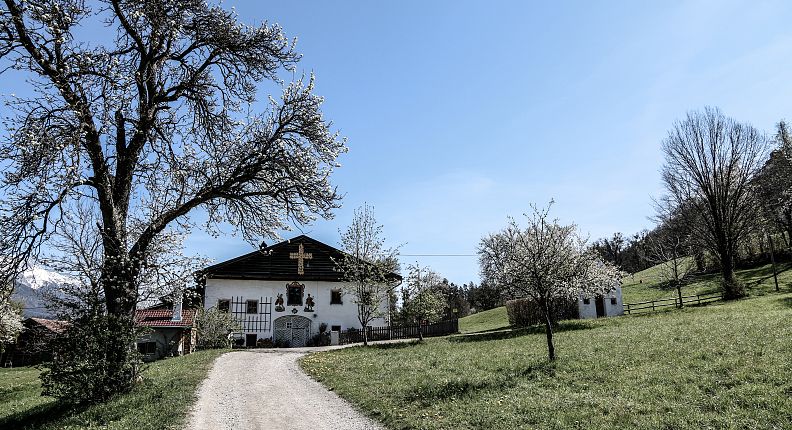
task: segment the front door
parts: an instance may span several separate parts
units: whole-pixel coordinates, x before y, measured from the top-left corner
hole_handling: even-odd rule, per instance
[[[600,295],[596,299],[595,301],[596,309],[597,318],[606,316],[605,310],[604,297]]]
[[[276,344],[280,343],[285,344],[291,347],[304,347],[309,339],[311,327],[311,320],[305,317],[294,315],[281,316],[274,321],[274,341]]]

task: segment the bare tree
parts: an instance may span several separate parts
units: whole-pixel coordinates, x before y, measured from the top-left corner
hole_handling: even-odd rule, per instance
[[[335,262],[338,270],[346,280],[344,295],[350,297],[356,306],[358,319],[363,330],[363,344],[368,346],[367,327],[374,319],[386,316],[389,310],[387,303],[395,284],[400,280],[392,275],[398,270],[398,248],[386,248],[382,225],[378,224],[374,216],[373,208],[365,204],[355,210],[353,220],[347,230],[341,234],[341,247],[345,254],[340,260]]]
[[[98,274],[108,314],[123,322],[117,330],[129,332],[145,271],[157,257],[157,243],[168,234],[185,234],[195,226],[188,216],[199,208],[208,215],[204,228],[218,235],[221,223],[228,222],[251,243],[276,235],[276,230],[312,221],[316,215],[330,218],[340,199],[329,178],[346,146],[320,113],[322,98],[313,94],[313,77],[284,84],[278,73],[293,72],[300,56],[278,26],[265,23],[255,27],[240,24],[235,14],[201,0],[100,0],[88,6],[81,0],[6,0],[0,14],[0,56],[9,68],[25,75],[34,95],[12,97],[7,103],[13,111],[6,120],[8,133],[0,143],[0,159],[6,167],[1,185],[4,196],[0,205],[0,254],[4,255],[2,275],[14,278],[40,251],[79,203],[93,207],[101,250]],[[254,110],[261,82],[271,82],[281,93],[279,98],[271,97],[261,113]],[[77,39],[81,26],[103,31],[104,39],[89,42]],[[117,343],[106,346],[122,361],[128,359],[128,346],[120,335]]]
[[[659,225],[646,236],[646,256],[653,264],[658,265],[661,278],[675,288],[678,298],[678,307],[683,307],[682,285],[685,279],[696,270],[697,266],[695,255],[698,251],[691,236],[687,214],[684,207],[675,207],[661,201],[656,204],[657,215],[655,219]]]
[[[675,205],[692,204],[696,218],[690,225],[692,233],[714,254],[720,263],[725,297],[732,299],[744,296],[744,287],[736,281],[734,269],[738,246],[752,228],[757,206],[752,196],[750,182],[766,157],[768,146],[766,137],[751,126],[724,116],[717,108],[707,108],[703,111],[690,112],[684,120],[676,122],[663,143],[665,158],[662,176],[667,192],[666,198]]]
[[[786,242],[788,248],[792,249],[792,137],[786,123],[782,121],[777,124],[777,132],[775,136],[777,147],[771,154],[754,179],[755,189],[764,217],[769,221],[767,227],[780,232]]]
[[[591,250],[579,236],[575,225],[562,225],[556,220],[549,219],[549,208],[541,210],[535,207],[530,215],[526,214],[527,226],[523,229],[514,219],[510,219],[506,228],[482,239],[478,250],[483,282],[489,282],[498,286],[513,298],[527,298],[533,301],[540,309],[545,325],[549,359],[554,360],[556,356],[553,340],[552,316],[554,307],[563,300],[577,299],[583,295],[602,294],[611,291],[620,285],[622,273],[614,266],[603,260]]]

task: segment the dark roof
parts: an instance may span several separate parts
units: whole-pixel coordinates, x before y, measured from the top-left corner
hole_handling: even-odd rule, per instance
[[[192,309],[182,309],[182,319],[178,321],[172,321],[173,314],[171,309],[138,309],[135,313],[135,324],[144,327],[191,327],[193,323],[196,310]]]
[[[71,324],[67,321],[46,319],[42,318],[29,318],[24,321],[25,325],[29,327],[36,325],[43,327],[48,330],[54,333],[61,333]]]
[[[334,281],[343,281],[343,277],[337,270],[333,258],[337,261],[344,257],[344,252],[305,235],[301,235],[296,237],[203,269],[200,274],[210,278],[272,280],[298,281],[305,280]],[[304,259],[304,275],[298,275],[298,260],[291,258],[291,253],[297,253],[301,244],[305,254],[311,254],[311,259]],[[394,280],[401,280],[401,276],[392,272],[389,277]]]

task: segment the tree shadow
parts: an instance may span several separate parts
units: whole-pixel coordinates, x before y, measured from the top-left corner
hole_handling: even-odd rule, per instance
[[[483,332],[451,336],[448,341],[455,342],[473,342],[509,339],[532,334],[545,334],[545,328],[542,324],[528,327],[507,329],[501,329],[497,331]],[[558,333],[571,331],[595,329],[597,325],[590,322],[579,320],[560,321],[557,326],[553,328],[553,333]]]
[[[469,396],[483,390],[508,388],[516,386],[522,379],[534,379],[540,376],[555,376],[555,363],[544,361],[514,368],[500,369],[496,377],[484,380],[470,380],[462,378],[438,383],[428,380],[418,385],[403,397],[405,402],[419,403],[425,406],[433,404],[439,401]]]
[[[53,402],[40,405],[10,415],[0,420],[0,428],[9,429],[23,429],[30,430],[42,428],[60,420],[65,417],[80,413],[89,407],[89,405],[80,405],[68,404],[63,402],[53,401]]]
[[[787,307],[792,308],[792,297],[784,297],[786,298],[781,298],[777,300],[782,304],[782,305]]]
[[[422,343],[417,339],[408,341],[402,342],[385,343],[375,344],[370,345],[366,348],[385,350],[392,350],[409,348],[417,346]]]

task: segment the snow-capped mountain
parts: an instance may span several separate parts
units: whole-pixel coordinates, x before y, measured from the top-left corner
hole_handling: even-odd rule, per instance
[[[75,281],[67,277],[40,267],[35,267],[24,272],[16,281],[12,299],[22,303],[23,307],[23,314],[24,318],[33,317],[50,318],[54,316],[46,306],[48,295],[60,295],[64,285],[73,284]]]

